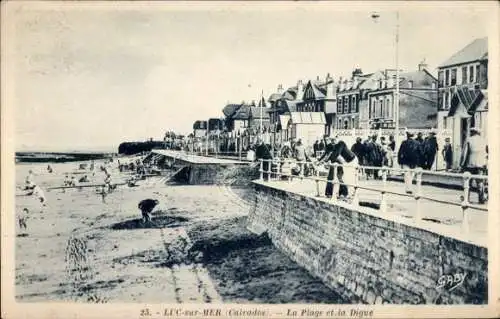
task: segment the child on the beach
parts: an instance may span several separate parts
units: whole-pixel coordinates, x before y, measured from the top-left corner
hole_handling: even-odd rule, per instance
[[[43,191],[40,186],[36,185],[35,184],[33,191],[33,195],[38,198],[38,199],[44,208],[46,205],[46,200],[45,195]]]
[[[26,231],[27,229],[27,222],[29,210],[26,208],[24,208],[20,214],[18,216],[18,221],[19,227],[21,231]]]

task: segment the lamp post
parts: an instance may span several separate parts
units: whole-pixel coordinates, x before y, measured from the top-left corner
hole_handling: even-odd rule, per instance
[[[399,146],[399,102],[400,90],[399,86],[400,82],[399,65],[399,11],[396,11],[395,39],[395,58],[396,78],[394,100],[394,107],[395,137],[394,135],[396,146]],[[379,14],[374,12],[371,16],[375,23],[380,16]]]
[[[262,102],[263,100],[263,90],[261,90],[261,94],[260,103],[258,104],[262,104],[260,106],[260,131],[259,136],[262,140],[263,126],[263,107],[264,107]]]

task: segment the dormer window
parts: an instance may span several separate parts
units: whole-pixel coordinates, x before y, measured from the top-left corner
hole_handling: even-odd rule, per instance
[[[434,82],[431,83],[431,88],[434,89],[436,89],[436,83]]]
[[[408,88],[413,88],[413,81],[409,80],[411,81],[408,81]]]

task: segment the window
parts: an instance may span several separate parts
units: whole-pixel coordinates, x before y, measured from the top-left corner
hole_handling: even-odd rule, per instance
[[[389,103],[389,99],[386,99],[385,102],[385,106],[386,104],[385,109],[385,118],[389,118],[389,111],[390,107]]]
[[[468,79],[467,74],[468,67],[466,66],[464,67],[462,67],[462,84],[466,84]]]
[[[392,102],[390,98],[387,99],[388,111],[388,117],[389,119],[392,118],[393,114],[393,107]]]
[[[337,113],[339,113],[339,115],[342,111],[342,98],[339,98],[337,101]]]
[[[446,92],[444,96],[445,97],[444,102],[444,108],[447,109],[448,109],[449,105],[449,99],[450,93],[448,92]]]
[[[408,86],[409,88],[413,88],[413,81],[409,80],[411,81],[408,81]]]
[[[348,97],[346,96],[344,96],[343,99],[344,100],[343,103],[343,112],[344,114],[348,113],[348,100],[347,102]]]
[[[374,98],[372,101],[372,104],[369,117],[372,118],[376,117],[375,116],[375,108],[376,102]]]
[[[358,107],[356,103],[356,96],[354,96],[352,97],[353,105],[354,112],[358,112]]]
[[[443,71],[439,71],[438,74],[438,82],[440,87],[443,87],[444,85],[444,81],[443,83],[444,77],[444,73]]]
[[[431,89],[436,89],[436,84],[437,83],[433,82],[431,84]]]
[[[457,70],[455,67],[453,70],[452,68],[451,75],[451,85],[456,85],[457,83]]]
[[[469,66],[469,82],[472,83],[474,82],[474,66]]]
[[[445,73],[445,84],[446,86],[450,85],[450,70],[446,70]]]
[[[381,78],[379,81],[379,88],[382,89],[383,87],[383,81]]]
[[[350,97],[347,97],[348,101],[348,112],[351,113],[352,111],[352,101]]]
[[[476,75],[475,82],[478,83],[480,82],[480,65],[476,65]]]
[[[380,100],[379,102],[379,106],[378,117],[382,117],[383,115],[383,100]]]

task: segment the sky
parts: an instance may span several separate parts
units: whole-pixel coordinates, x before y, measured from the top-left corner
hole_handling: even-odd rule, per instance
[[[394,39],[396,20],[395,8],[372,2],[369,7],[358,3],[347,8],[336,3],[303,3],[291,2],[230,5],[225,3],[189,5],[173,4],[130,5],[114,6],[95,2],[83,4],[20,6],[10,16],[14,32],[8,43],[13,54],[9,56],[10,72],[8,77],[14,87],[10,106],[14,113],[15,149],[20,150],[116,149],[120,142],[162,138],[167,129],[186,134],[191,132],[193,121],[222,116],[222,108],[229,102],[258,100],[263,89],[266,98],[281,84],[285,87],[296,85],[297,81],[326,77],[327,72],[335,78],[349,76],[353,69],[359,67],[366,73],[395,66],[395,50]],[[437,74],[436,67],[454,53],[476,38],[487,36],[491,30],[488,23],[488,10],[480,5],[459,7],[449,2],[424,7],[408,4],[399,7],[400,37],[399,53],[400,67],[405,70],[415,70],[424,57],[432,73]],[[376,10],[380,14],[379,22],[374,22],[370,15]]]

